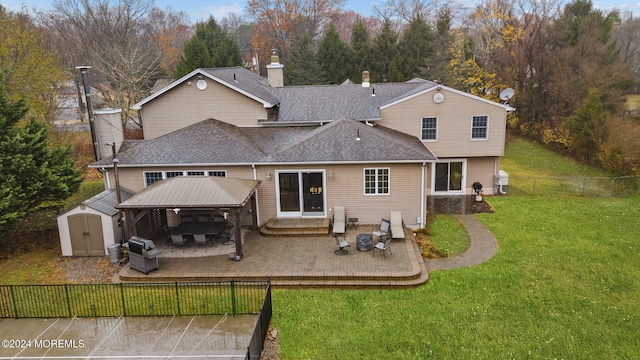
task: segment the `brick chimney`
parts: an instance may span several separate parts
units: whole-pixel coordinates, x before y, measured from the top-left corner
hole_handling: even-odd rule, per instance
[[[279,62],[279,57],[275,48],[271,52],[271,64],[266,65],[268,82],[269,86],[274,87],[284,87],[284,65]]]

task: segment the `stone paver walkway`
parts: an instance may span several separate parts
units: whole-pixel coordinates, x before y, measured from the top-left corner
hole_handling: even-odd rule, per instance
[[[436,270],[454,269],[458,268],[474,266],[485,262],[492,258],[498,251],[498,243],[496,239],[476,216],[472,214],[466,215],[453,215],[464,227],[468,233],[470,238],[470,245],[466,251],[448,258],[428,260],[424,261],[429,272]]]

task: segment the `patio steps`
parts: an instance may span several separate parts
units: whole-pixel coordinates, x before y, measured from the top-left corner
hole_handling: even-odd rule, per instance
[[[307,237],[326,236],[329,234],[330,222],[329,218],[297,219],[292,219],[272,218],[262,226],[260,231],[263,236],[274,237]]]

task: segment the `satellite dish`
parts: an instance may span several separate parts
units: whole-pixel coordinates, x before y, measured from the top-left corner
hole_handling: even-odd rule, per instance
[[[514,90],[511,88],[506,88],[500,92],[499,96],[501,100],[506,101],[510,100],[514,95]]]

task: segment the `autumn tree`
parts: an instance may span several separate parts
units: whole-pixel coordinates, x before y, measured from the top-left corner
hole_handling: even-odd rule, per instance
[[[298,42],[302,36],[307,35],[313,41],[321,34],[323,27],[333,13],[341,8],[344,0],[306,0],[302,1],[288,0],[249,0],[247,4],[247,12],[254,24],[254,34],[252,40],[253,48],[260,51],[259,57],[265,59],[269,57],[271,49],[277,49],[281,59],[286,62],[289,58],[292,46]]]
[[[184,45],[192,35],[193,31],[189,23],[187,15],[184,11],[175,11],[170,7],[165,10],[158,8],[152,8],[148,16],[148,26],[152,39],[156,43],[162,54],[160,68],[166,76],[171,76],[174,72],[182,56]]]
[[[336,84],[340,84],[348,79],[349,55],[349,49],[346,43],[342,41],[335,27],[331,24],[320,42],[319,42],[317,54],[318,60],[329,83]]]
[[[24,98],[30,110],[29,115],[52,123],[58,111],[57,87],[61,84],[63,77],[63,71],[59,65],[55,56],[51,49],[43,30],[37,27],[27,14],[7,12],[0,4],[0,70],[7,69],[4,75],[4,83],[7,91],[13,101]]]
[[[48,143],[48,129],[47,124],[32,117],[28,121],[24,119],[30,111],[24,98],[14,101],[10,100],[7,94],[2,74],[0,74],[0,229],[3,233],[18,221],[34,210],[45,201],[64,199],[77,191],[81,182],[80,171],[74,168],[74,160],[69,158],[70,148],[64,146],[50,147]]]
[[[288,85],[311,85],[326,84],[327,82],[324,72],[318,61],[317,57],[314,51],[313,46],[308,36],[304,35],[293,49],[291,58],[284,70],[286,79]]]
[[[183,76],[198,68],[209,68],[239,66],[243,64],[238,45],[234,38],[229,35],[222,30],[213,17],[210,17],[207,21],[196,25],[196,30],[195,35],[184,45],[184,53],[174,72],[174,78],[178,79]]]

